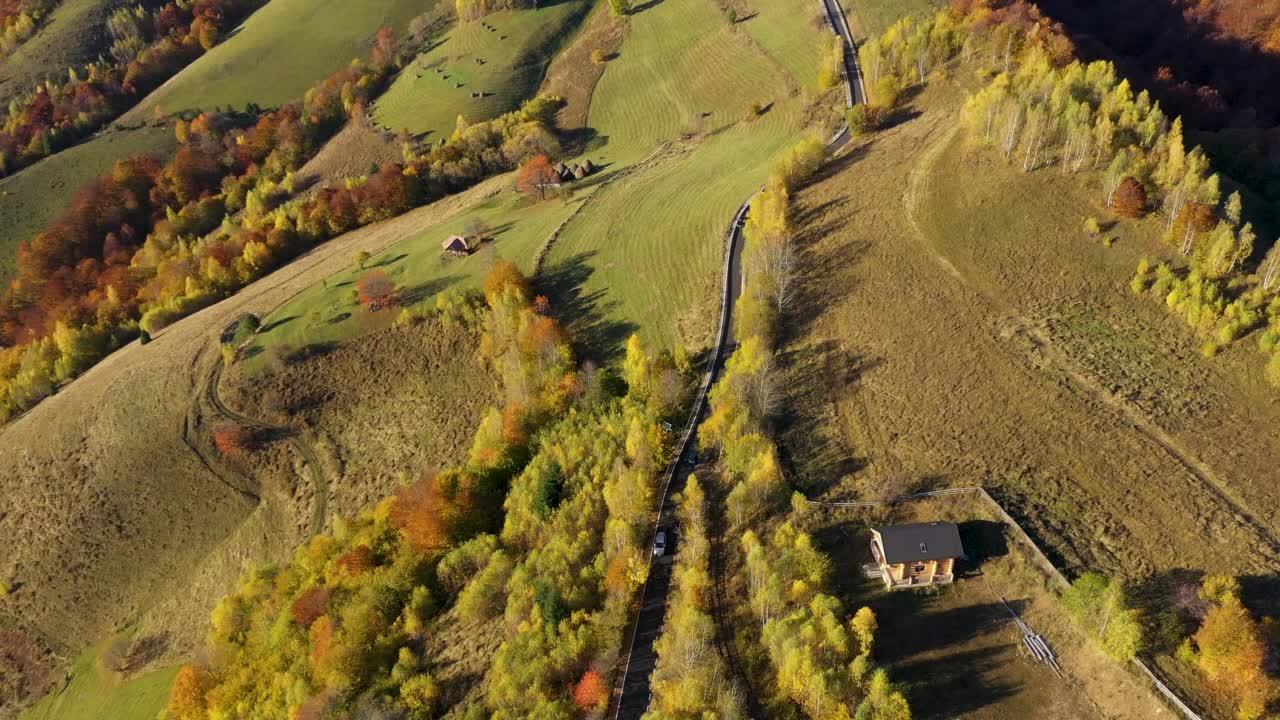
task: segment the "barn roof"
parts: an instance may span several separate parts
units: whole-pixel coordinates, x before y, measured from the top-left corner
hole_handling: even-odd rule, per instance
[[[964,553],[957,525],[949,522],[930,522],[896,525],[874,528],[881,538],[885,562],[891,564],[964,557]]]
[[[460,245],[462,249],[469,249],[469,244],[465,237],[457,235],[453,235],[442,241],[442,248],[447,250],[456,247]]]

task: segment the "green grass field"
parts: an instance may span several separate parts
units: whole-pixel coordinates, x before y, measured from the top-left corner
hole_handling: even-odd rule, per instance
[[[113,130],[84,143],[56,154],[12,176],[0,180],[0,283],[7,284],[16,267],[16,249],[19,242],[29,239],[52,222],[70,203],[77,190],[89,180],[110,170],[117,160],[140,154],[151,154],[164,160],[178,147],[171,127],[147,127],[136,130]]]
[[[908,15],[917,14],[930,14],[947,5],[946,0],[859,0],[855,2],[848,0],[842,0],[843,7],[850,23],[856,40],[860,41],[865,38],[878,36],[897,20]]]
[[[380,27],[389,26],[403,33],[410,19],[434,6],[436,0],[274,0],[252,15],[234,34],[149,96],[130,116],[149,117],[156,106],[167,113],[227,106],[242,108],[250,102],[270,108],[300,98],[309,87],[357,57],[366,57],[371,40]]]
[[[540,288],[574,329],[601,357],[610,358],[628,334],[637,330],[649,340],[669,347],[681,342],[694,348],[707,345],[716,321],[725,232],[736,208],[764,181],[771,163],[804,133],[803,107],[795,92],[816,82],[817,47],[825,28],[810,22],[810,13],[787,18],[782,0],[768,0],[756,18],[762,40],[729,25],[714,4],[665,2],[643,6],[630,17],[627,40],[594,89],[587,124],[598,134],[589,155],[603,170],[566,204],[559,199],[532,205],[508,191],[444,219],[432,215],[425,228],[395,244],[367,264],[384,268],[414,303],[428,303],[440,290],[476,284],[489,265],[489,250],[465,259],[444,258],[439,242],[478,216],[500,231],[492,250],[531,271],[537,252],[557,227],[561,228],[542,269]],[[385,325],[392,317],[372,318],[354,303],[353,292],[359,271],[343,271],[297,296],[262,320],[267,330],[256,342],[263,349],[278,342],[297,347],[351,338]],[[495,35],[477,23],[461,30],[430,55],[438,59],[471,52]],[[421,79],[402,80],[378,108],[383,115],[398,107],[408,117],[409,92],[418,84],[439,81],[429,68]],[[458,112],[453,103],[441,103],[432,119],[409,129],[450,128]],[[266,353],[249,348],[250,364],[262,368]],[[522,14],[503,13],[490,23],[501,28]],[[746,118],[751,102],[767,108],[761,117]],[[550,23],[540,20],[538,31],[551,38]],[[768,29],[767,21],[787,22],[787,28]],[[522,15],[531,21],[546,10]],[[474,61],[465,56],[453,68]]]
[[[711,3],[661,2],[632,15],[627,40],[595,89],[588,123],[606,142],[596,152],[606,164],[630,165],[649,155],[656,146],[672,141],[667,150],[630,170],[628,177],[601,190],[588,208],[575,216],[553,248],[547,268],[555,285],[578,284],[576,296],[591,298],[588,323],[612,330],[617,337],[636,329],[650,341],[670,347],[680,342],[694,348],[708,344],[716,319],[724,234],[736,208],[764,181],[769,165],[804,132],[800,102],[788,90],[803,83],[786,72],[804,53],[768,54],[740,39]],[[797,22],[791,42],[796,46],[817,45],[818,30]],[[754,102],[768,108],[764,115],[747,122],[747,104]],[[700,121],[703,134],[698,140],[679,140],[681,134],[697,128]]]
[[[515,108],[536,91],[548,63],[564,38],[577,28],[591,4],[582,0],[570,0],[532,11],[502,11],[485,17],[483,22],[498,30],[489,30],[479,21],[459,24],[452,29],[442,43],[417,58],[375,104],[375,120],[391,130],[407,129],[414,134],[430,133],[446,135],[454,129],[457,116],[462,115],[472,122],[487,120]],[[484,92],[483,98],[472,97],[474,92]]]
[[[756,43],[782,66],[801,87],[808,89],[816,89],[822,45],[815,41],[815,30],[820,29],[825,33],[827,28],[819,3],[812,0],[752,0],[750,4],[755,15],[739,22],[739,27],[747,32]]]
[[[101,648],[94,648],[86,652],[74,661],[69,669],[71,678],[65,687],[48,695],[19,715],[19,720],[152,720],[166,703],[177,668],[169,668],[153,671],[122,681],[99,668],[98,655]]]
[[[367,333],[393,321],[398,310],[373,317],[352,298],[359,276],[378,268],[386,272],[401,290],[403,308],[431,308],[437,293],[455,287],[479,286],[495,253],[511,259],[526,272],[531,272],[535,255],[548,236],[585,200],[585,196],[566,203],[556,199],[534,204],[510,190],[429,225],[369,259],[363,270],[353,266],[304,291],[262,319],[266,329],[246,351],[249,372],[264,367],[266,355],[261,352],[271,344],[283,343],[296,348],[342,340]],[[441,241],[451,235],[461,234],[469,222],[479,219],[489,224],[495,237],[482,251],[464,258],[445,256],[441,250]]]
[[[134,4],[128,0],[64,0],[55,9],[37,33],[10,55],[0,60],[0,104],[6,105],[13,96],[28,89],[35,83],[50,77],[60,77],[64,80],[67,67],[83,65],[94,60],[109,44],[104,21],[116,7]]]

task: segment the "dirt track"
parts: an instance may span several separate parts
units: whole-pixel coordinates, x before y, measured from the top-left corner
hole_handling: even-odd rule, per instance
[[[142,624],[180,628],[174,647],[198,643],[209,608],[243,566],[289,551],[297,539],[275,530],[298,525],[297,518],[310,518],[313,509],[296,503],[288,475],[263,485],[257,505],[235,486],[244,481],[193,449],[206,442],[211,410],[200,400],[213,363],[221,362],[217,344],[220,331],[241,313],[263,314],[326,276],[348,266],[356,250],[376,252],[503,186],[507,179],[495,178],[459,195],[328,242],[223,301],[167,328],[145,346],[132,342],[23,417],[0,430],[0,477],[5,477],[7,501],[0,515],[0,535],[9,539],[0,550],[0,567],[17,585],[0,619],[41,637],[63,652],[72,652],[126,622],[142,619]]]
[[[991,163],[968,169],[973,159],[953,141],[955,99],[927,90],[907,121],[879,134],[827,178],[797,194],[809,280],[785,351],[792,394],[784,444],[810,492],[851,499],[897,489],[978,484],[989,487],[1072,569],[1099,568],[1133,577],[1197,568],[1269,575],[1280,562],[1265,458],[1274,453],[1274,404],[1245,390],[1227,365],[1220,370],[1181,350],[1183,330],[1160,307],[1127,295],[1126,280],[1145,241],[1129,234],[1114,248],[1082,246],[1078,229],[1089,202],[1070,195],[1077,180],[1058,177],[1055,169],[995,182],[1011,171]],[[1075,321],[1093,334],[1066,333]]]

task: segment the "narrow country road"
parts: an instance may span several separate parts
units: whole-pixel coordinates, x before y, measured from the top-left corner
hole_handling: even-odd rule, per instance
[[[651,697],[650,677],[657,660],[654,645],[663,629],[672,577],[672,555],[679,552],[679,538],[672,535],[675,509],[672,496],[680,492],[696,462],[697,428],[708,412],[707,404],[709,389],[719,377],[724,363],[736,348],[732,338],[734,311],[743,287],[742,263],[745,242],[742,234],[750,203],[749,197],[735,215],[728,233],[721,313],[717,341],[690,417],[677,445],[677,453],[665,476],[658,516],[654,532],[665,531],[668,538],[673,538],[673,552],[661,558],[651,557],[648,578],[643,588],[640,608],[626,652],[619,688],[615,688],[615,698],[612,717],[616,720],[639,720],[648,709]],[[845,49],[844,68],[847,107],[865,102],[865,88],[857,60],[856,46],[838,0],[822,0],[828,24],[843,40]],[[830,140],[828,149],[832,154],[844,147],[852,138],[847,125]]]

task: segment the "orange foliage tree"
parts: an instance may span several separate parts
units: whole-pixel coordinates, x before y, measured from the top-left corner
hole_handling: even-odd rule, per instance
[[[204,666],[196,664],[187,664],[180,669],[175,678],[168,705],[168,714],[176,720],[203,720],[206,716],[206,694],[215,684],[213,675]]]
[[[253,436],[250,430],[239,424],[225,424],[213,431],[213,441],[219,452],[225,455],[233,455],[242,453],[250,449],[253,441]]]
[[[527,161],[521,166],[517,181],[520,190],[531,198],[535,197],[539,200],[544,200],[546,196],[546,190],[558,183],[560,179],[559,175],[554,169],[548,156],[544,154],[535,156]]]
[[[609,690],[602,675],[598,671],[590,670],[585,673],[575,687],[574,699],[579,708],[586,711],[601,709],[607,699]]]
[[[1239,702],[1239,716],[1245,720],[1260,717],[1272,684],[1265,674],[1266,645],[1260,626],[1234,593],[1227,593],[1218,605],[1210,610],[1195,637],[1196,644],[1199,649],[1199,665],[1214,684]]]
[[[373,553],[369,546],[361,544],[357,546],[337,559],[337,565],[353,576],[359,575],[371,568],[375,565]]]
[[[397,287],[384,270],[378,269],[361,276],[357,283],[357,287],[359,302],[372,312],[376,312],[394,307],[398,299]]]
[[[424,476],[416,482],[402,487],[395,494],[390,513],[391,522],[415,548],[422,552],[438,550],[448,545],[460,530],[473,507],[471,478],[456,473],[440,474],[431,473]]]

